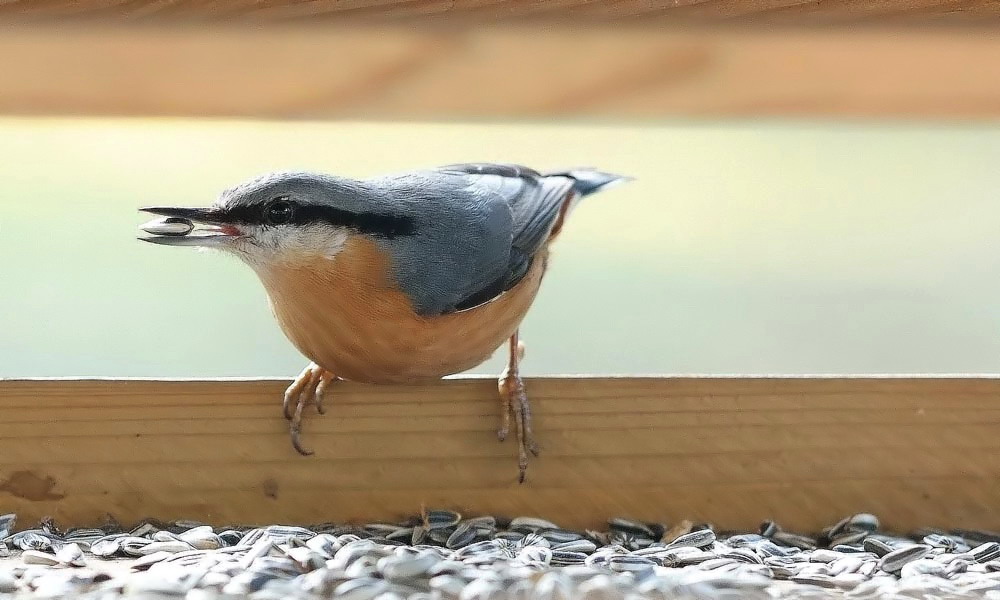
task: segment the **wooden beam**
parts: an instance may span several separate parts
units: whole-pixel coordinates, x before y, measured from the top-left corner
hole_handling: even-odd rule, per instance
[[[0,113],[19,115],[92,115],[387,119],[540,118],[658,119],[669,117],[879,117],[968,119],[1000,117],[1000,36],[980,30],[856,30],[825,29],[768,31],[706,30],[666,30],[645,28],[459,28],[331,27],[246,29],[162,28],[54,28],[25,26],[0,30]]]
[[[626,23],[637,20],[659,24],[716,22],[785,23],[985,22],[994,23],[1000,14],[1000,7],[992,0],[866,0],[862,2],[801,0],[569,0],[530,2],[519,0],[307,0],[230,0],[207,2],[193,0],[112,2],[107,0],[61,1],[14,0],[0,3],[0,20],[79,20],[89,22],[240,22],[269,23],[307,20],[311,23],[352,20],[379,21],[415,20],[456,23],[487,23],[533,20],[544,20],[565,23]]]
[[[989,378],[546,378],[528,381],[543,456],[532,463],[527,484],[517,485],[514,446],[495,440],[498,407],[493,379],[457,379],[424,386],[377,387],[340,383],[329,399],[327,416],[308,415],[304,438],[317,454],[302,458],[291,449],[279,404],[285,381],[0,381],[0,504],[29,523],[49,514],[64,524],[96,522],[109,512],[124,522],[146,517],[203,519],[215,523],[386,521],[417,512],[421,505],[458,508],[470,514],[542,515],[572,527],[595,526],[612,515],[672,523],[683,518],[711,521],[721,528],[753,528],[762,519],[775,518],[788,528],[811,532],[857,510],[878,513],[889,528],[905,531],[918,526],[1000,529],[1000,380]]]

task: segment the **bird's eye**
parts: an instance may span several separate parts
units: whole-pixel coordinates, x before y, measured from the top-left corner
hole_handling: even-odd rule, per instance
[[[269,203],[265,210],[265,217],[268,223],[272,225],[282,225],[290,223],[293,219],[294,213],[294,207],[292,203],[284,197],[280,197],[273,200]]]

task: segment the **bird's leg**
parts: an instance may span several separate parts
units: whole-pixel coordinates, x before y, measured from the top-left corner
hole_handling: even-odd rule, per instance
[[[287,389],[284,396],[283,405],[283,411],[286,419],[290,421],[289,431],[293,447],[302,455],[312,455],[312,451],[304,448],[301,444],[300,439],[302,416],[304,408],[311,403],[315,404],[319,413],[324,415],[323,396],[330,383],[337,380],[336,376],[315,364],[311,362]]]
[[[518,331],[510,338],[508,366],[504,370],[498,380],[501,409],[501,425],[498,431],[498,438],[502,441],[507,437],[510,427],[511,413],[513,413],[518,445],[519,482],[524,483],[529,452],[535,456],[539,456],[539,448],[535,442],[531,425],[530,405],[525,390],[523,382],[519,374],[519,363],[524,355],[524,344],[519,340]]]

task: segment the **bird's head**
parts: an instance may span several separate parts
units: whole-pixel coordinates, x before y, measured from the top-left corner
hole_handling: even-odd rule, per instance
[[[148,207],[140,210],[179,222],[181,231],[169,230],[159,222],[148,223],[143,229],[152,235],[139,239],[158,244],[219,249],[235,254],[252,266],[335,256],[351,236],[368,234],[388,237],[409,234],[413,224],[409,219],[378,208],[373,201],[373,193],[358,181],[311,173],[278,173],[256,178],[223,192],[215,203],[208,208]],[[183,232],[185,220],[194,225],[193,231]]]

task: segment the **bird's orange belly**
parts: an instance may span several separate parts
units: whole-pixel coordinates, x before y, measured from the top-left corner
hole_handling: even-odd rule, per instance
[[[333,262],[334,270],[328,265],[303,265],[262,276],[276,317],[284,333],[303,354],[321,367],[347,380],[370,383],[404,383],[439,378],[467,370],[485,361],[516,331],[537,293],[547,263],[544,251],[534,262],[530,272],[514,288],[489,303],[461,312],[425,318],[415,314],[404,294],[394,287],[388,277],[379,276],[378,257],[371,254],[373,247],[346,248]]]

